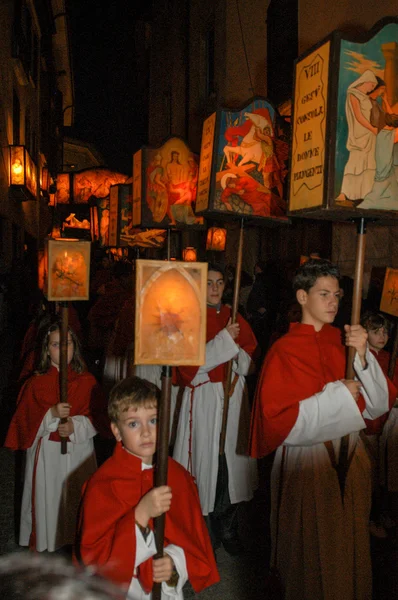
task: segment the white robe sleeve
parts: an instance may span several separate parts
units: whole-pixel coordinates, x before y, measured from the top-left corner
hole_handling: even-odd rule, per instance
[[[53,432],[57,431],[60,419],[53,416],[50,408],[45,415],[39,428],[36,435],[36,439],[48,435]]]
[[[241,376],[246,376],[248,373],[252,363],[252,359],[248,353],[239,346],[239,352],[237,358],[233,362],[233,372],[234,372]]]
[[[346,386],[340,381],[328,383],[321,392],[301,401],[299,405],[299,414],[295,424],[284,442],[285,445],[311,445],[343,437],[344,435],[366,428],[364,418],[373,419],[388,411],[388,388],[386,379],[375,357],[368,350],[366,354],[367,365],[364,370],[358,354],[354,360],[354,369],[362,385],[361,392],[365,400],[366,407],[361,416],[357,404]]]
[[[166,597],[175,598],[183,598],[182,589],[188,579],[188,575],[186,563],[185,554],[182,548],[175,545],[171,544],[165,547],[165,553],[169,555],[172,559],[179,576],[178,584],[174,587],[168,586],[166,582],[162,582],[162,592]],[[137,567],[148,559],[156,554],[156,546],[153,531],[150,531],[146,539],[144,537],[138,526],[136,525],[136,548],[135,571]]]
[[[322,391],[310,397],[299,402],[299,413],[295,424],[284,442],[285,445],[300,446],[308,446],[342,437],[347,434],[364,429],[366,425],[352,395],[344,383],[340,381],[327,383]]]
[[[83,443],[92,438],[98,433],[87,416],[77,415],[72,417],[71,417],[74,427],[74,432],[68,437],[72,443],[79,444]]]
[[[239,348],[235,343],[231,336],[226,329],[223,329],[211,340],[206,344],[206,361],[205,365],[200,366],[192,383],[194,384],[202,381],[195,382],[197,377],[207,373],[219,365],[227,362],[235,357],[239,353]]]
[[[153,531],[151,530],[146,539],[146,541],[142,533],[137,525],[135,525],[136,535],[136,549],[135,568],[148,559],[156,554],[156,546]]]
[[[173,544],[169,544],[164,550],[172,559],[179,577],[177,585],[173,587],[168,586],[166,582],[162,582],[162,591],[168,596],[176,598],[178,597],[182,597],[182,589],[188,579],[188,574],[184,550],[180,547]]]
[[[365,400],[366,407],[363,413],[364,418],[370,419],[374,419],[389,411],[389,395],[387,381],[381,368],[377,360],[371,352],[367,349],[366,356],[367,366],[363,369],[360,357],[356,354],[354,361],[354,369],[357,376],[362,385],[361,392]]]

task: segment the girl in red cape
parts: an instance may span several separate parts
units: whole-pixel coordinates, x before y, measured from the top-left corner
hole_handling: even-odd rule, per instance
[[[77,337],[72,330],[68,331],[68,345],[67,402],[60,402],[59,370],[60,354],[60,324],[58,320],[51,324],[44,335],[38,369],[24,384],[18,396],[16,410],[11,421],[4,445],[13,450],[26,450],[26,462],[21,512],[19,544],[41,552],[46,550],[52,552],[63,546],[73,544],[77,511],[82,484],[97,468],[93,439],[99,429],[105,430],[104,411],[105,402],[100,387],[92,374],[86,371]],[[61,436],[67,438],[67,454],[61,455]],[[61,418],[67,418],[66,422],[61,425]]]

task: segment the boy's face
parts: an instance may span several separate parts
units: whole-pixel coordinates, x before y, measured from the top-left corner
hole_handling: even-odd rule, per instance
[[[126,449],[133,454],[142,459],[145,464],[152,464],[152,458],[156,450],[157,424],[157,407],[155,406],[148,408],[144,406],[132,406],[125,412],[121,413],[120,417],[116,423],[111,423],[111,429],[117,441],[121,441]]]
[[[216,306],[220,304],[222,297],[224,291],[225,285],[222,273],[217,271],[209,271],[207,279],[207,304],[211,306]]]
[[[380,350],[384,348],[388,341],[388,331],[383,327],[377,328],[379,329],[368,330],[368,341],[370,348],[376,351]]]
[[[311,289],[307,292],[301,289],[298,290],[296,294],[297,299],[302,309],[302,323],[313,325],[316,331],[320,330],[324,324],[333,322],[337,313],[339,302],[339,283],[336,278],[329,276],[319,277]]]

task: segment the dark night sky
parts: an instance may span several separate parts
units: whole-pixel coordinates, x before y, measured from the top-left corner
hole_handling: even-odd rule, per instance
[[[141,8],[135,6],[128,0],[113,0],[108,3],[102,3],[97,0],[66,0],[67,12],[69,16],[70,38],[75,89],[75,126],[65,132],[67,136],[74,137],[93,144],[104,157],[107,165],[111,168],[131,176],[132,169],[132,154],[146,142],[144,124],[140,118],[139,98],[134,97],[135,81],[138,76],[135,65],[133,28],[135,19],[150,16],[150,1],[145,2],[145,7]]]

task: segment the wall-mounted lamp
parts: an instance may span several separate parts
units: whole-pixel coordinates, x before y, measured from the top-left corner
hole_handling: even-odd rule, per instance
[[[13,197],[23,201],[26,200],[37,200],[37,168],[25,147],[20,145],[9,145],[9,174],[10,190]]]

